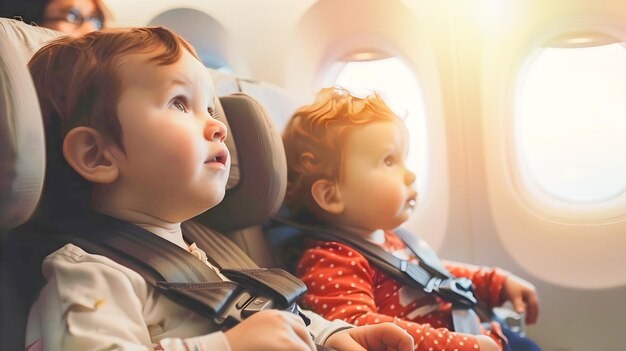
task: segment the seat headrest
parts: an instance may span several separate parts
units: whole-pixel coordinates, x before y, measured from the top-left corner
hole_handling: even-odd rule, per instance
[[[4,18],[0,18],[0,34],[6,41],[12,45],[11,51],[17,52],[17,53],[23,62],[27,62],[39,48],[40,48],[47,42],[53,39],[64,35],[63,33],[40,27],[27,24],[21,21]]]
[[[43,126],[36,93],[26,64],[35,51],[48,41],[63,34],[42,28],[31,26],[19,21],[0,18],[0,215],[0,232],[21,224],[31,216],[40,197],[45,170],[45,148]],[[281,141],[264,109],[253,99],[243,94],[222,97],[216,107],[219,115],[224,116],[230,136],[226,141],[232,160],[231,170],[225,197],[221,204],[197,218],[210,227],[226,231],[237,229],[260,223],[278,209],[284,195],[286,184],[286,163]]]
[[[216,92],[218,96],[223,96],[238,92],[244,93],[252,97],[262,105],[268,112],[278,131],[282,132],[287,123],[299,105],[287,90],[271,83],[253,79],[246,78],[212,69],[210,69]]]
[[[61,34],[31,26],[19,21],[0,18],[0,231],[12,228],[26,221],[33,212],[40,197],[43,183],[45,160],[44,134],[36,92],[25,62],[44,42]]]
[[[287,168],[285,154],[281,138],[264,107],[248,95],[239,93],[219,98],[230,125],[239,160],[239,184],[227,190],[224,200],[217,206],[196,218],[200,222],[218,230],[225,232],[241,229],[263,222],[278,211],[285,194],[287,181]]]

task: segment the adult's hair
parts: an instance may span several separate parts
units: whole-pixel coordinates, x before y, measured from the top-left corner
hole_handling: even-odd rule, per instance
[[[185,40],[167,29],[160,27],[148,27],[144,28],[128,28],[108,29],[92,32],[76,38],[61,37],[51,42],[39,50],[29,62],[30,71],[37,91],[43,119],[46,139],[47,160],[46,173],[39,215],[61,217],[89,209],[89,196],[91,185],[74,171],[65,161],[62,151],[62,143],[68,131],[77,126],[89,126],[99,131],[105,139],[116,144],[123,149],[122,140],[122,131],[117,114],[117,104],[122,88],[122,80],[118,73],[118,67],[121,59],[131,54],[148,54],[150,61],[160,65],[168,65],[177,62],[185,49],[197,58],[195,51]]]
[[[2,0],[0,3],[0,17],[12,18],[16,17],[20,17],[27,23],[35,23],[41,27],[44,22],[44,16],[47,6],[55,0]],[[104,5],[103,0],[92,0],[95,6],[98,16],[103,20],[103,27],[106,27],[106,22],[110,17],[110,13],[106,6]]]
[[[377,92],[364,98],[353,97],[348,90],[336,87],[322,89],[312,104],[303,106],[296,111],[287,125],[283,133],[283,141],[286,152],[288,171],[288,182],[285,202],[294,215],[305,221],[321,210],[312,197],[311,188],[314,182],[320,179],[325,179],[336,181],[341,179],[345,144],[351,131],[357,128],[374,122],[387,121],[393,121],[398,119]]]

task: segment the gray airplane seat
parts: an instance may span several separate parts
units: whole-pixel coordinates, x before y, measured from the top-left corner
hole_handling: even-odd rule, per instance
[[[0,220],[2,291],[1,299],[2,321],[0,340],[0,350],[24,350],[24,333],[28,310],[43,283],[40,266],[42,255],[51,252],[50,247],[39,243],[42,236],[31,229],[29,219],[36,209],[42,190],[45,168],[45,148],[43,126],[36,93],[26,63],[34,52],[46,42],[61,34],[13,20],[0,18],[0,82],[2,89],[0,96]],[[242,93],[220,98],[216,106],[224,122],[229,115],[229,136],[227,144],[232,156],[231,172],[225,197],[221,204],[199,216],[195,220],[230,236],[262,266],[272,260],[259,226],[277,211],[282,201],[286,185],[286,163],[281,140],[264,108],[252,98]]]
[[[261,225],[276,213],[281,205],[286,191],[287,177],[286,159],[282,141],[269,115],[263,106],[253,98],[242,93],[236,93],[220,98],[232,132],[237,137],[231,138],[235,144],[228,149],[237,149],[238,166],[236,177],[231,177],[224,200],[217,206],[194,219],[199,222],[224,233],[261,267],[276,267],[276,261],[263,235]]]
[[[0,105],[0,230],[4,231],[17,226],[27,220],[33,212],[39,199],[43,182],[45,158],[44,134],[38,102],[32,81],[26,67],[26,61],[45,42],[62,34],[31,26],[20,21],[0,18],[0,82],[1,86]]]
[[[262,105],[267,111],[278,131],[281,132],[298,106],[294,98],[283,88],[271,83],[230,74],[211,69],[209,71],[212,76],[218,96],[223,96],[239,92],[244,93],[252,97]]]
[[[295,100],[286,90],[271,83],[247,78],[215,70],[209,69],[213,79],[218,96],[226,96],[230,94],[243,93],[252,97],[257,102],[253,108],[266,110],[266,115],[270,117],[265,128],[272,130],[268,133],[275,140],[272,148],[262,152],[257,156],[263,158],[266,165],[273,165],[270,176],[274,183],[264,182],[268,189],[276,189],[275,195],[282,201],[286,187],[286,163],[280,133],[297,107]],[[289,268],[289,255],[284,252],[292,252],[291,248],[295,236],[278,234],[270,236],[258,226],[251,226],[245,229],[229,230],[229,237],[234,241],[261,267],[274,267]],[[255,185],[251,191],[241,192],[255,197],[254,192],[264,188]],[[253,180],[242,175],[243,180],[255,182],[255,174],[247,174]],[[272,213],[276,212],[276,208],[269,204],[265,204],[266,208],[270,209]],[[256,153],[254,149],[248,152]]]
[[[45,42],[62,34],[32,26],[19,21],[0,18],[0,187],[0,237],[2,245],[0,250],[1,270],[1,279],[2,333],[0,340],[1,350],[14,350],[23,349],[23,332],[29,300],[23,290],[13,288],[22,285],[26,291],[32,290],[33,286],[26,278],[19,274],[9,274],[17,267],[21,267],[27,258],[21,255],[22,242],[15,241],[7,232],[25,222],[33,213],[41,195],[45,165],[45,149],[43,125],[36,92],[26,65],[28,58]],[[21,339],[15,335],[21,335]]]

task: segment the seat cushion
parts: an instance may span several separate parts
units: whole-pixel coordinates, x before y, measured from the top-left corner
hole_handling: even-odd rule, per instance
[[[45,151],[43,127],[37,96],[27,66],[27,60],[31,54],[49,40],[58,37],[60,33],[28,25],[19,21],[0,18],[0,230],[10,229],[24,222],[33,212],[39,199],[43,183],[45,163]]]

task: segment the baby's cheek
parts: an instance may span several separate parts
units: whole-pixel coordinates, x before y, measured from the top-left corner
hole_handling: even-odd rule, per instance
[[[381,207],[385,208],[384,212],[390,214],[397,214],[404,210],[406,199],[405,193],[394,187],[381,187],[377,193],[380,194],[376,200],[380,202]]]
[[[201,168],[202,163],[198,157],[194,156],[192,149],[183,144],[178,144],[178,147],[166,148],[162,148],[159,150],[150,150],[149,152],[159,153],[159,155],[156,166],[159,170],[157,174],[160,174],[172,181],[179,181],[190,180]]]
[[[169,140],[168,144],[163,142],[160,146],[161,152],[165,160],[171,164],[181,167],[194,162],[201,162],[199,152],[201,146],[196,143],[183,133],[173,133],[167,136]]]
[[[164,172],[172,172],[177,173],[183,170],[189,170],[192,163],[190,156],[185,156],[185,154],[189,155],[185,148],[180,147],[179,150],[164,150],[162,154],[162,167]]]

